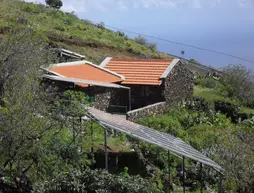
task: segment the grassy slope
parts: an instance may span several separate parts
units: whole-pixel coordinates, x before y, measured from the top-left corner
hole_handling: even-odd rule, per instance
[[[0,26],[9,26],[9,24],[16,25],[16,18],[24,18],[28,20],[28,24],[32,26],[38,26],[38,30],[42,31],[48,38],[50,42],[87,56],[87,59],[99,64],[106,56],[121,57],[139,57],[166,58],[171,57],[166,54],[158,52],[154,49],[150,49],[145,46],[139,45],[122,33],[110,31],[102,26],[97,26],[86,20],[81,20],[73,14],[65,13],[61,11],[57,11],[46,6],[40,5],[36,5],[32,3],[26,3],[15,0],[0,0]]]
[[[203,99],[211,104],[215,101],[222,101],[230,103],[235,105],[239,105],[240,107],[240,112],[243,113],[250,114],[254,114],[254,109],[248,107],[242,106],[241,102],[235,99],[229,98],[226,94],[215,88],[211,89],[212,88],[207,88],[200,85],[196,85],[195,87],[194,85],[194,97],[196,97],[203,98]]]
[[[223,101],[228,102],[234,104],[235,104],[235,101],[230,98],[229,98],[223,94],[223,93],[218,90],[209,88],[203,87],[199,85],[195,86],[194,87],[194,97],[199,97],[204,99],[209,102],[218,101]]]

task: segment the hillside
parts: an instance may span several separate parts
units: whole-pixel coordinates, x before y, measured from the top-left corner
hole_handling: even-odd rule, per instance
[[[99,120],[88,119],[88,113],[87,109],[91,104],[88,97],[82,92],[73,89],[54,92],[54,88],[39,81],[43,71],[38,70],[41,66],[51,64],[54,60],[54,54],[50,54],[47,46],[60,46],[87,56],[88,60],[98,64],[107,56],[164,58],[168,56],[155,50],[155,46],[141,45],[121,32],[114,32],[107,29],[102,25],[95,25],[88,21],[79,19],[75,15],[58,11],[43,5],[37,5],[14,0],[0,0],[0,192],[55,193],[73,193],[96,192],[124,193],[128,192],[141,193],[182,192],[182,185],[185,184],[187,192],[197,193],[202,188],[204,192],[219,192],[218,186],[221,175],[211,168],[189,159],[184,159],[185,167],[183,167],[183,159],[159,147],[133,137],[116,131],[114,128],[106,130],[98,124]],[[142,125],[178,137],[220,165],[223,169],[223,187],[225,192],[253,192],[254,160],[253,142],[254,136],[254,86],[249,73],[244,67],[236,65],[228,67],[228,71],[223,71],[222,76],[202,76],[197,73],[195,77],[194,96],[188,100],[168,109],[163,115],[155,115],[136,121]],[[107,147],[108,156],[109,172],[105,171],[105,154],[104,145]],[[107,144],[103,144],[106,135]],[[184,148],[187,153],[191,150]]]
[[[87,56],[86,60],[90,60],[95,63],[100,63],[106,56],[119,57],[138,57],[161,58],[167,58],[171,56],[157,51],[155,47],[150,47],[138,44],[132,39],[131,39],[122,32],[115,32],[110,30],[99,24],[94,25],[91,21],[79,19],[74,13],[66,13],[60,10],[56,10],[47,6],[30,3],[26,3],[16,0],[0,0],[1,3],[0,8],[0,24],[1,28],[20,24],[33,26],[39,29],[51,44],[63,47],[63,48],[72,50],[81,54]]]

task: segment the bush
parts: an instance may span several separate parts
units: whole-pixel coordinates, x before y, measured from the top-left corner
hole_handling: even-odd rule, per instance
[[[32,3],[26,3],[25,5],[24,3],[23,10],[30,13],[40,13],[41,9],[39,6]]]
[[[195,80],[195,84],[197,85],[201,85],[199,86],[210,88],[215,88],[216,86],[216,82],[218,82],[211,77],[200,77],[202,78],[198,78]]]
[[[101,192],[116,193],[114,192],[122,193],[126,193],[130,192],[135,193],[142,193],[148,192],[150,186],[148,181],[138,176],[133,176],[131,177],[127,175],[125,176],[109,174],[106,170],[92,170],[88,169],[83,172],[75,171],[67,172],[59,174],[58,177],[48,182],[39,183],[34,186],[34,193],[62,193],[71,192],[69,193]]]
[[[224,67],[223,75],[220,80],[224,85],[228,85],[230,89],[230,94],[237,97],[239,100],[250,107],[254,107],[254,75],[253,71],[246,69],[244,66],[240,65],[231,65],[225,68]]]
[[[66,28],[64,26],[58,25],[53,28],[60,31],[66,31]]]
[[[152,51],[156,51],[157,47],[156,43],[150,43],[146,46]]]

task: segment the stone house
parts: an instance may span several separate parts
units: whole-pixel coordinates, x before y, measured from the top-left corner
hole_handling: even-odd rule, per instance
[[[107,57],[99,66],[112,71],[113,71],[124,76],[126,78],[120,84],[126,86],[131,89],[131,105],[132,109],[142,108],[143,107],[160,102],[166,101],[167,105],[174,105],[178,103],[191,97],[193,93],[193,73],[186,68],[185,64],[181,60],[177,59],[129,59],[111,58]],[[121,95],[123,98],[124,96],[122,93]]]
[[[44,77],[51,82],[57,83],[59,88],[82,90],[90,97],[90,101],[93,106],[99,109],[110,112],[120,112],[125,113],[128,111],[140,108],[157,103],[166,101],[167,106],[177,105],[176,104],[191,97],[193,93],[193,73],[189,71],[181,60],[177,59],[130,59],[106,58],[99,66],[85,60],[73,62],[60,63],[52,65],[46,69]]]

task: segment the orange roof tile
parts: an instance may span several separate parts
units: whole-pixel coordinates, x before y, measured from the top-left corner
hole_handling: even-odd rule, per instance
[[[70,62],[68,66],[68,63],[57,64],[49,69],[49,70],[59,74],[60,75],[70,78],[83,79],[87,80],[91,80],[103,82],[108,82],[112,83],[117,82],[121,82],[122,78],[121,77],[106,69],[100,68],[102,67],[97,67],[93,64],[83,63],[79,63],[75,64]],[[89,85],[83,84],[76,84],[79,86],[83,87],[87,87]]]
[[[161,76],[168,67],[173,60],[171,59],[121,59],[113,58],[106,64],[105,68],[115,72],[124,76],[125,76],[125,80],[120,84],[133,84],[152,85],[158,85],[161,83],[160,78]]]

